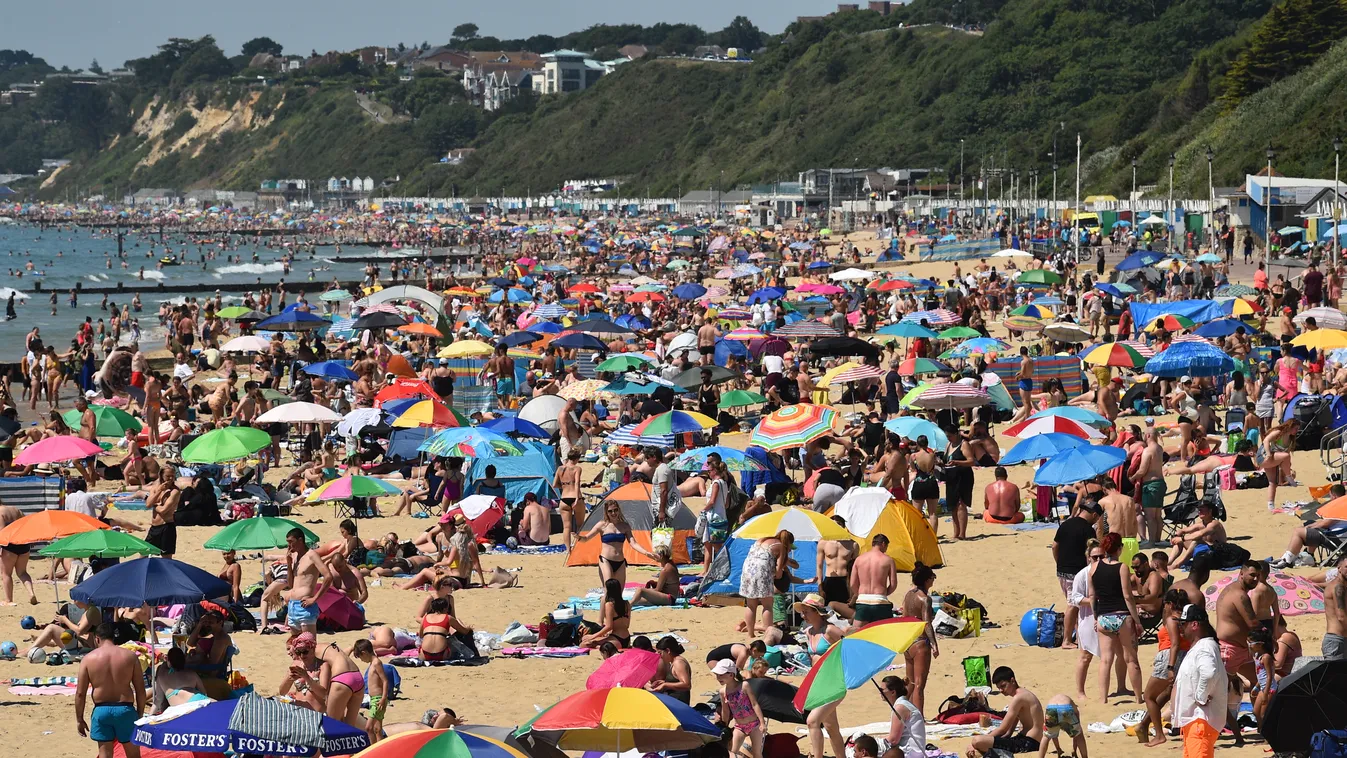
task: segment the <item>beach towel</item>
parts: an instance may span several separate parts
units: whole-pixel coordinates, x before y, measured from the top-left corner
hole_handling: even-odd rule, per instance
[[[246,695],[239,699],[230,719],[229,727],[232,731],[245,733],[263,740],[272,740],[280,743],[313,747],[322,747],[324,741],[322,729],[323,714],[254,695]]]
[[[1058,524],[1049,522],[1028,522],[1017,524],[1000,524],[998,525],[1018,532],[1031,532],[1057,528]]]
[[[503,545],[495,545],[485,552],[493,554],[553,554],[565,552],[565,546],[559,545],[531,546],[521,546],[513,548]]]
[[[492,386],[470,386],[468,387],[456,387],[454,398],[456,407],[466,414],[493,411],[496,407],[496,398]]]
[[[75,685],[51,685],[43,686],[18,685],[7,688],[11,694],[26,696],[72,696],[76,694],[77,689]]]
[[[1033,374],[1034,392],[1040,391],[1045,381],[1054,378],[1059,379],[1068,398],[1073,398],[1083,393],[1085,386],[1081,360],[1073,356],[1042,356],[1033,358]],[[1019,357],[1001,359],[989,365],[988,370],[997,375],[1007,386],[1014,386],[1019,370]],[[1012,399],[1018,404],[1020,400],[1018,392],[1012,392]]]
[[[450,666],[473,666],[484,665],[489,659],[484,657],[472,659],[437,661],[430,661],[422,660],[418,655],[402,655],[389,658],[387,663],[394,666],[403,667],[427,667]],[[414,653],[417,651],[409,651]]]
[[[141,499],[113,499],[110,504],[113,509],[132,511],[144,511],[149,510],[148,506],[145,500]]]
[[[587,655],[592,651],[588,648],[576,647],[511,647],[500,650],[502,656],[521,658],[539,657],[550,658],[569,658]]]

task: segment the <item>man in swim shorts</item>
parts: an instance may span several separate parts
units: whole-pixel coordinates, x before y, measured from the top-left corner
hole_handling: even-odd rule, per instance
[[[1326,632],[1322,641],[1322,655],[1326,658],[1340,658],[1347,654],[1347,576],[1343,576],[1347,568],[1347,558],[1343,558],[1328,572],[1329,580],[1324,590],[1326,623]]]
[[[993,687],[1003,695],[1010,698],[1005,716],[1000,725],[991,732],[974,737],[966,754],[967,758],[977,758],[996,750],[1002,750],[1011,754],[1038,753],[1044,734],[1044,708],[1035,694],[1017,683],[1013,669],[1003,666],[997,668],[992,675]]]
[[[874,622],[893,618],[893,607],[889,597],[897,588],[896,564],[886,553],[889,543],[888,537],[883,534],[875,534],[872,538],[872,545],[870,550],[856,558],[852,566],[849,588],[854,599],[854,625],[862,626]]]
[[[1022,346],[1019,351],[1020,357],[1020,366],[1016,376],[1021,404],[1010,423],[1015,423],[1028,418],[1034,409],[1032,400],[1033,378],[1033,362],[1027,346]]]
[[[114,624],[104,621],[94,632],[99,645],[81,660],[78,674],[75,710],[78,731],[81,736],[87,735],[98,744],[98,758],[113,758],[115,743],[121,743],[127,758],[140,758],[140,748],[131,742],[135,728],[135,721],[143,715],[146,705],[146,693],[137,656],[128,650],[120,647],[114,642]],[[86,723],[84,715],[87,695],[92,691],[94,705],[90,722]]]
[[[856,555],[857,547],[853,540],[821,540],[817,547],[817,557],[816,576],[820,577],[820,591],[826,603],[836,612],[845,618],[851,618],[853,614],[850,604],[851,596],[849,582],[851,564]],[[845,527],[841,517],[835,515],[833,518]]]
[[[1159,432],[1153,427],[1148,427],[1144,435],[1146,446],[1137,458],[1131,476],[1141,494],[1141,503],[1145,518],[1145,536],[1149,541],[1140,543],[1142,548],[1164,547],[1168,544],[1163,538],[1162,515],[1167,487],[1163,473],[1164,454],[1159,442]]]

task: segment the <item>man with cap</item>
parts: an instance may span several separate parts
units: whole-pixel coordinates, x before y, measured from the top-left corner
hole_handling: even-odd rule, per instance
[[[1174,678],[1172,705],[1174,726],[1179,729],[1183,737],[1185,758],[1211,757],[1222,727],[1226,723],[1228,696],[1228,677],[1222,661],[1215,630],[1211,627],[1204,606],[1189,604],[1182,609],[1179,620],[1181,634],[1191,643]]]
[[[1096,536],[1095,524],[1103,514],[1103,509],[1095,500],[1081,500],[1074,515],[1066,519],[1060,524],[1053,541],[1052,549],[1059,584],[1065,597],[1069,600],[1075,575],[1087,566],[1087,543]],[[1078,617],[1078,607],[1068,603],[1064,621],[1063,647],[1069,649],[1077,646],[1071,641]]]

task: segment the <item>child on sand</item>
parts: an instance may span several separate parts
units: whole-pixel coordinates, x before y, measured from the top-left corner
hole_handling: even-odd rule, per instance
[[[763,758],[763,725],[765,721],[759,705],[751,691],[742,686],[742,681],[732,660],[720,660],[711,671],[721,685],[721,721],[733,725],[730,754],[740,755],[745,738],[750,742],[752,758]]]
[[[378,742],[382,735],[382,724],[388,703],[391,698],[390,685],[381,662],[375,653],[373,645],[368,639],[355,641],[350,656],[359,661],[368,664],[365,674],[366,690],[369,696],[368,716],[364,726],[371,745]]]
[[[1070,697],[1062,693],[1050,699],[1044,708],[1044,734],[1040,742],[1039,758],[1044,758],[1051,744],[1057,756],[1062,756],[1063,752],[1059,740],[1060,733],[1064,731],[1072,740],[1073,758],[1088,758],[1088,750],[1082,726],[1082,721],[1078,707]]]

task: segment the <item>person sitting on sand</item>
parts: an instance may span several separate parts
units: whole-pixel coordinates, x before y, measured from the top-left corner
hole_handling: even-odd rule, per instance
[[[369,593],[367,585],[362,574],[352,568],[342,553],[337,552],[330,555],[329,563],[332,575],[332,582],[329,586],[340,591],[356,604],[362,606],[368,599]]]
[[[686,704],[690,704],[692,673],[690,665],[683,655],[684,649],[677,639],[672,636],[666,635],[654,646],[660,657],[660,665],[656,674],[647,684],[647,689],[667,695]]]
[[[203,677],[214,679],[224,679],[233,642],[229,634],[225,631],[223,614],[216,610],[208,610],[199,617],[187,639],[188,653],[186,661],[189,667]]]
[[[580,647],[595,648],[603,642],[611,640],[626,649],[631,646],[630,622],[631,606],[623,597],[623,585],[618,579],[608,579],[604,585],[604,596],[602,608],[602,626],[596,632],[582,636]]]
[[[530,492],[525,495],[522,512],[516,535],[517,542],[521,546],[545,546],[550,544],[551,524],[551,511],[540,503],[536,494]]]
[[[325,645],[321,653],[317,652],[317,639],[311,632],[303,632],[287,641],[287,650],[292,660],[288,673],[278,689],[278,695],[283,696],[293,694],[298,703],[350,725],[363,728],[363,724],[358,721],[364,693],[364,681],[357,667],[335,643]]]
[[[661,546],[654,551],[661,565],[659,576],[644,587],[636,589],[631,601],[632,605],[674,605],[677,600],[682,598],[679,571],[668,546]]]
[[[157,714],[172,706],[181,705],[190,702],[209,699],[205,694],[205,686],[197,672],[187,668],[186,655],[182,649],[172,646],[165,655],[165,663],[159,665],[154,678],[155,682],[152,704],[152,713]]]
[[[441,496],[444,480],[444,468],[441,459],[436,459],[423,469],[423,475],[413,481],[411,486],[400,494],[398,508],[390,515],[397,516],[406,513],[412,516],[414,503],[437,504]]]
[[[997,466],[994,471],[995,481],[984,489],[984,506],[983,519],[985,523],[1004,524],[1018,524],[1025,522],[1025,516],[1020,507],[1021,496],[1019,487],[1008,481],[1008,471],[1003,467]]]
[[[1214,506],[1205,499],[1198,503],[1198,521],[1188,526],[1180,528],[1170,540],[1172,547],[1169,554],[1169,564],[1175,566],[1182,566],[1191,555],[1194,549],[1201,544],[1206,544],[1214,550],[1227,541],[1227,535],[1223,522],[1215,518]]]
[[[101,610],[97,607],[77,600],[72,603],[76,610],[74,614],[77,619],[73,619],[66,615],[55,615],[50,623],[39,632],[28,639],[32,643],[27,654],[31,655],[32,650],[51,646],[74,650],[93,650],[98,644],[93,634],[102,620]],[[62,640],[65,634],[70,634],[70,641]],[[67,606],[67,614],[72,613]]]
[[[334,555],[340,554],[351,563],[357,565],[363,563],[367,550],[365,543],[361,540],[358,534],[358,528],[352,519],[345,519],[339,523],[340,538],[329,542],[316,548],[319,555],[330,564]]]
[[[238,564],[236,550],[226,550],[222,555],[223,565],[217,577],[229,584],[231,589],[230,596],[231,603],[242,603],[241,585],[242,577],[242,566]]]
[[[1036,695],[1019,684],[1012,669],[1001,665],[992,674],[993,687],[1003,695],[1010,698],[1005,715],[999,726],[989,733],[974,737],[966,754],[967,758],[978,758],[996,749],[1015,754],[1039,752],[1044,735],[1044,708]]]
[[[421,618],[419,627],[420,639],[419,655],[423,661],[444,661],[452,653],[448,639],[451,634],[472,634],[472,630],[459,622],[450,612],[449,600],[443,598],[435,598],[430,602],[429,611]]]
[[[471,575],[473,571],[477,573],[481,586],[485,586],[486,581],[480,560],[480,555],[475,535],[467,519],[460,513],[453,516],[454,534],[449,538],[448,549],[443,561],[454,576],[458,578],[462,587],[467,588],[472,586]]]

